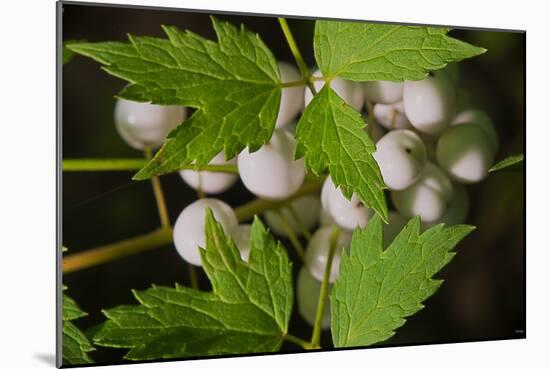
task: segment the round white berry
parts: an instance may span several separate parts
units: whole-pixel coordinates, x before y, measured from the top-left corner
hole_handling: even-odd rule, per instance
[[[249,257],[250,246],[251,230],[251,225],[247,224],[241,224],[243,225],[238,225],[231,230],[231,236],[234,242],[239,250],[241,257],[244,261],[248,261]]]
[[[297,235],[302,235],[302,227],[309,229],[313,228],[318,223],[320,208],[320,201],[318,197],[314,196],[303,196],[295,200],[287,207],[285,207],[280,210],[281,215],[287,223]],[[265,220],[271,231],[280,236],[286,236],[287,234],[280,218],[280,215],[275,211],[269,210],[264,213]]]
[[[164,106],[146,103],[141,103],[117,98],[114,115],[116,128],[119,134],[128,145],[136,149],[141,150],[146,146],[152,149],[158,148],[163,144],[168,133],[185,120],[185,108],[180,106]]]
[[[293,120],[296,116],[304,108],[304,92],[305,86],[296,86],[294,87],[282,88],[281,95],[280,105],[275,127],[280,128],[285,126]],[[300,73],[296,67],[291,64],[284,62],[279,62],[279,68],[282,83],[286,83],[298,81],[302,79]]]
[[[498,150],[499,143],[498,142],[498,135],[491,119],[486,113],[480,110],[476,109],[470,109],[459,112],[455,117],[451,124],[453,126],[470,123],[479,125],[480,128],[486,133],[489,140],[491,144],[493,151],[496,153]]]
[[[239,154],[237,163],[240,177],[247,189],[258,197],[269,199],[281,199],[286,198],[298,190],[303,182],[305,175],[304,159],[294,160],[294,155],[296,147],[296,141],[287,131],[280,129],[276,129],[270,141],[261,147],[258,151],[251,153],[246,149]]]
[[[423,80],[417,81],[406,81],[404,85],[403,98],[404,109],[407,117],[412,125],[418,130],[428,134],[435,135],[444,131],[448,126],[455,112],[455,104],[456,94],[453,82],[446,73],[438,73]]]
[[[391,190],[402,190],[412,185],[419,177],[426,162],[426,150],[424,144],[417,134],[410,130],[395,130],[389,132],[376,143],[376,151],[373,156],[380,168],[385,183]]]
[[[389,130],[402,129],[412,129],[412,126],[408,120],[404,112],[403,102],[399,101],[399,102],[391,104],[376,104],[373,110],[373,114],[377,122],[384,127]]]
[[[373,81],[364,83],[365,99],[366,97],[367,102],[387,104],[392,104],[397,102],[401,100],[403,96],[403,82],[379,81]]]
[[[388,247],[394,239],[401,231],[405,226],[407,224],[407,220],[401,215],[395,211],[389,211],[388,216],[388,223],[383,225],[383,241],[384,247]]]
[[[434,222],[430,223],[425,223],[424,226],[429,226],[441,223],[445,223],[447,225],[451,225],[464,223],[468,215],[470,203],[469,196],[464,186],[458,183],[453,183],[453,197],[450,202],[444,214],[441,218]]]
[[[319,281],[323,280],[328,260],[328,255],[334,226],[319,228],[313,235],[307,246],[305,254],[304,263],[313,277]],[[331,266],[330,278],[329,279],[330,283],[334,283],[338,276],[339,272],[340,257],[343,249],[348,248],[351,241],[352,233],[344,230],[340,230],[336,248]]]
[[[442,217],[453,195],[453,187],[451,182],[444,172],[436,166],[428,162],[425,166],[420,177],[417,182],[405,190],[392,192],[391,197],[397,211],[405,218],[411,218],[419,214],[422,221],[428,223],[433,222]]]
[[[201,261],[199,251],[199,247],[205,248],[205,216],[207,207],[211,209],[214,217],[222,226],[226,234],[230,234],[237,225],[237,218],[232,208],[218,199],[208,199],[200,199],[187,206],[180,214],[177,219],[173,229],[173,239],[177,250],[184,260],[196,266],[201,266]]]
[[[179,173],[183,180],[191,187],[197,190],[199,189],[205,193],[210,194],[217,194],[225,191],[233,185],[239,177],[235,174],[225,173],[221,173],[209,171],[181,170]],[[209,164],[220,165],[235,164],[237,160],[233,159],[225,161],[223,152],[221,152],[212,159]]]
[[[321,195],[321,202],[323,208],[334,221],[337,224],[345,229],[352,230],[358,226],[362,228],[366,225],[371,215],[371,210],[365,207],[364,206],[357,195],[354,193],[349,201],[334,184],[330,176],[327,176],[323,185]]]
[[[362,85],[359,83],[346,80],[337,77],[332,79],[330,85],[332,89],[338,95],[349,105],[352,106],[355,110],[360,111],[364,104],[364,94]],[[305,106],[309,104],[313,97],[309,88],[305,88]],[[324,85],[326,81],[314,81],[314,87],[318,93]],[[321,71],[317,70],[313,74],[314,77],[322,77]]]
[[[455,180],[462,183],[473,183],[478,182],[485,178],[494,160],[494,151],[487,134],[477,124],[459,124],[446,131],[440,138],[437,145],[436,153],[438,164]]]
[[[307,268],[302,267],[299,272],[297,278],[297,285],[296,290],[298,311],[300,315],[309,325],[314,326],[321,287],[321,282],[312,277]],[[330,291],[333,285],[329,285],[329,293],[325,302],[325,308],[321,325],[323,329],[328,329],[330,326],[330,306],[329,299]]]

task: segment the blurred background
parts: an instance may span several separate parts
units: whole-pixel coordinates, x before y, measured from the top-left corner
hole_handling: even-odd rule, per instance
[[[481,183],[467,187],[472,202],[467,223],[476,225],[478,229],[460,244],[455,259],[438,275],[446,281],[436,294],[427,300],[425,309],[415,315],[390,339],[379,346],[519,338],[525,336],[525,216],[524,169],[520,167],[492,174]],[[132,182],[133,172],[69,172],[63,174],[62,241],[70,254],[152,231],[160,225],[151,185],[148,181]],[[500,138],[499,160],[513,153],[524,152],[525,117],[525,33],[454,29],[452,36],[488,49],[487,53],[460,63],[461,85],[468,91],[472,106],[484,110],[492,117]],[[116,132],[113,119],[114,96],[126,83],[103,72],[98,64],[87,58],[77,56],[63,67],[62,126],[62,158],[140,158],[144,154],[127,146]],[[152,284],[171,286],[175,283],[188,284],[188,268],[171,244],[159,249],[65,275],[62,282],[69,287],[69,293],[89,315],[75,323],[86,331],[105,320],[100,310],[122,304],[136,304],[130,289],[146,289]],[[161,24],[173,25],[211,39],[215,37],[208,14],[188,12],[77,5],[63,5],[63,40],[127,41],[126,33],[164,37]],[[276,18],[225,14],[216,15],[235,24],[244,23],[250,30],[257,32],[279,60],[294,62]],[[172,224],[184,207],[196,199],[196,192],[185,184],[176,173],[161,177]],[[314,20],[289,19],[290,26],[307,63],[314,65],[312,42]],[[234,207],[255,198],[238,182],[228,191],[217,197]],[[118,362],[126,351],[101,348],[90,355],[98,362]],[[289,331],[299,337],[309,338],[312,329],[299,317],[295,307]],[[324,332],[322,347],[331,347],[330,333]],[[285,343],[282,351],[299,351],[295,345]],[[209,289],[205,275],[201,272],[201,288]]]

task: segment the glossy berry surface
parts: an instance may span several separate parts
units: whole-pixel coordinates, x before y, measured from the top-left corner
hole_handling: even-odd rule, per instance
[[[207,194],[218,194],[227,190],[237,181],[238,177],[236,174],[226,173],[222,173],[210,171],[181,170],[179,173],[183,180],[191,187],[196,190],[200,190]],[[233,165],[236,163],[236,159],[225,161],[223,153],[220,153],[211,160],[209,164],[214,165]]]
[[[410,130],[395,130],[389,132],[376,143],[376,151],[373,155],[381,171],[385,184],[392,190],[402,190],[410,186],[417,181],[425,165],[427,156],[425,146],[417,134]]]
[[[239,174],[243,183],[248,190],[259,197],[269,199],[283,199],[288,197],[298,190],[303,182],[305,175],[304,159],[294,160],[294,155],[296,147],[296,141],[287,131],[280,129],[276,129],[270,141],[254,153],[249,153],[248,149],[243,150],[238,157],[238,166]]]
[[[422,221],[428,223],[436,221],[443,216],[453,195],[453,187],[451,181],[443,171],[438,167],[431,163],[426,163],[425,167],[418,181],[407,189],[400,191],[392,191],[391,196],[394,205],[400,214],[406,219],[419,215]]]
[[[207,207],[211,209],[214,217],[222,226],[226,234],[230,234],[237,225],[237,219],[232,208],[224,202],[216,199],[200,199],[187,206],[180,214],[177,219],[173,229],[173,238],[176,249],[183,259],[192,264],[198,266],[202,265],[199,252],[199,247],[205,247],[205,216]]]
[[[185,119],[185,108],[180,106],[164,106],[146,103],[141,103],[117,98],[114,115],[116,128],[119,134],[128,145],[136,149],[141,150],[146,146],[152,149],[160,147],[164,142],[167,135]]]
[[[475,124],[459,124],[446,131],[440,138],[437,144],[436,155],[438,164],[455,180],[462,183],[475,183],[481,181],[488,175],[488,171],[493,163],[494,159],[494,152],[493,147],[487,135],[482,128]]]
[[[296,86],[294,87],[286,87],[281,89],[281,98],[279,110],[276,122],[276,128],[280,128],[285,126],[292,122],[298,113],[302,111],[304,107],[304,93],[305,86]],[[300,73],[296,67],[289,63],[285,62],[278,62],[282,83],[286,83],[298,81],[302,79]]]
[[[323,185],[321,195],[321,202],[324,210],[336,224],[346,229],[351,230],[358,226],[363,228],[367,223],[372,214],[371,210],[365,207],[360,200],[357,195],[353,194],[350,201],[344,196],[339,188],[336,188],[330,176],[327,176]]]
[[[444,131],[449,125],[455,113],[456,93],[454,84],[446,73],[438,73],[423,80],[417,81],[406,81],[404,85],[403,96],[403,103],[405,112],[408,119],[413,126],[420,131],[432,135],[437,135]]]
[[[306,249],[304,262],[312,276],[319,281],[323,281],[325,270],[327,265],[331,239],[333,232],[333,226],[329,226],[318,229],[313,235]],[[334,283],[338,276],[339,272],[340,257],[343,249],[348,248],[351,241],[352,234],[349,231],[341,230],[337,241],[337,245],[331,267],[330,280],[329,278],[330,283]]]

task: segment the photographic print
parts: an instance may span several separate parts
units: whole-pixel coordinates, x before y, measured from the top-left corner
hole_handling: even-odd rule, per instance
[[[525,338],[525,32],[427,25],[349,20],[191,10],[59,2],[58,6],[60,206],[58,364],[64,367],[329,350]]]

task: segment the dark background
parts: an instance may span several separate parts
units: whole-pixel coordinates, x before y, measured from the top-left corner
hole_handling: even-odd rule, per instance
[[[446,281],[438,292],[426,302],[426,308],[415,315],[392,338],[380,345],[410,344],[517,338],[525,336],[524,172],[521,168],[491,174],[484,182],[467,187],[471,197],[471,210],[467,222],[477,226],[476,231],[460,244],[455,259],[438,275]],[[150,182],[131,180],[132,172],[63,173],[63,228],[62,241],[70,254],[152,231],[160,225]],[[511,153],[524,152],[524,85],[525,33],[454,29],[450,35],[489,49],[486,54],[460,63],[461,84],[468,91],[473,105],[486,111],[493,119],[500,137],[499,160]],[[102,72],[97,62],[77,56],[63,68],[62,123],[62,158],[92,158],[141,157],[141,153],[130,148],[117,134],[113,121],[114,95],[127,83]],[[175,282],[188,284],[188,272],[185,264],[172,245],[66,275],[62,281],[70,288],[68,292],[90,316],[75,322],[85,330],[105,320],[100,310],[122,304],[135,304],[130,289],[144,289],[153,284],[172,286]],[[63,8],[63,40],[126,41],[126,33],[164,37],[160,25],[174,25],[209,38],[215,38],[208,14],[198,13],[65,4]],[[294,61],[276,19],[271,17],[217,14],[237,25],[243,22],[250,30],[259,33],[278,60]],[[161,177],[172,223],[185,206],[196,199],[196,193],[183,182],[176,173]],[[308,64],[314,65],[312,43],[314,20],[289,19],[290,26]],[[235,207],[254,198],[238,182],[232,189],[217,197]],[[294,311],[289,333],[308,339],[312,329]],[[101,348],[91,355],[97,362],[120,361],[125,351]],[[330,347],[330,332],[323,333],[323,347]],[[295,345],[285,343],[283,351],[298,351]],[[208,289],[208,282],[201,271],[201,288]]]

